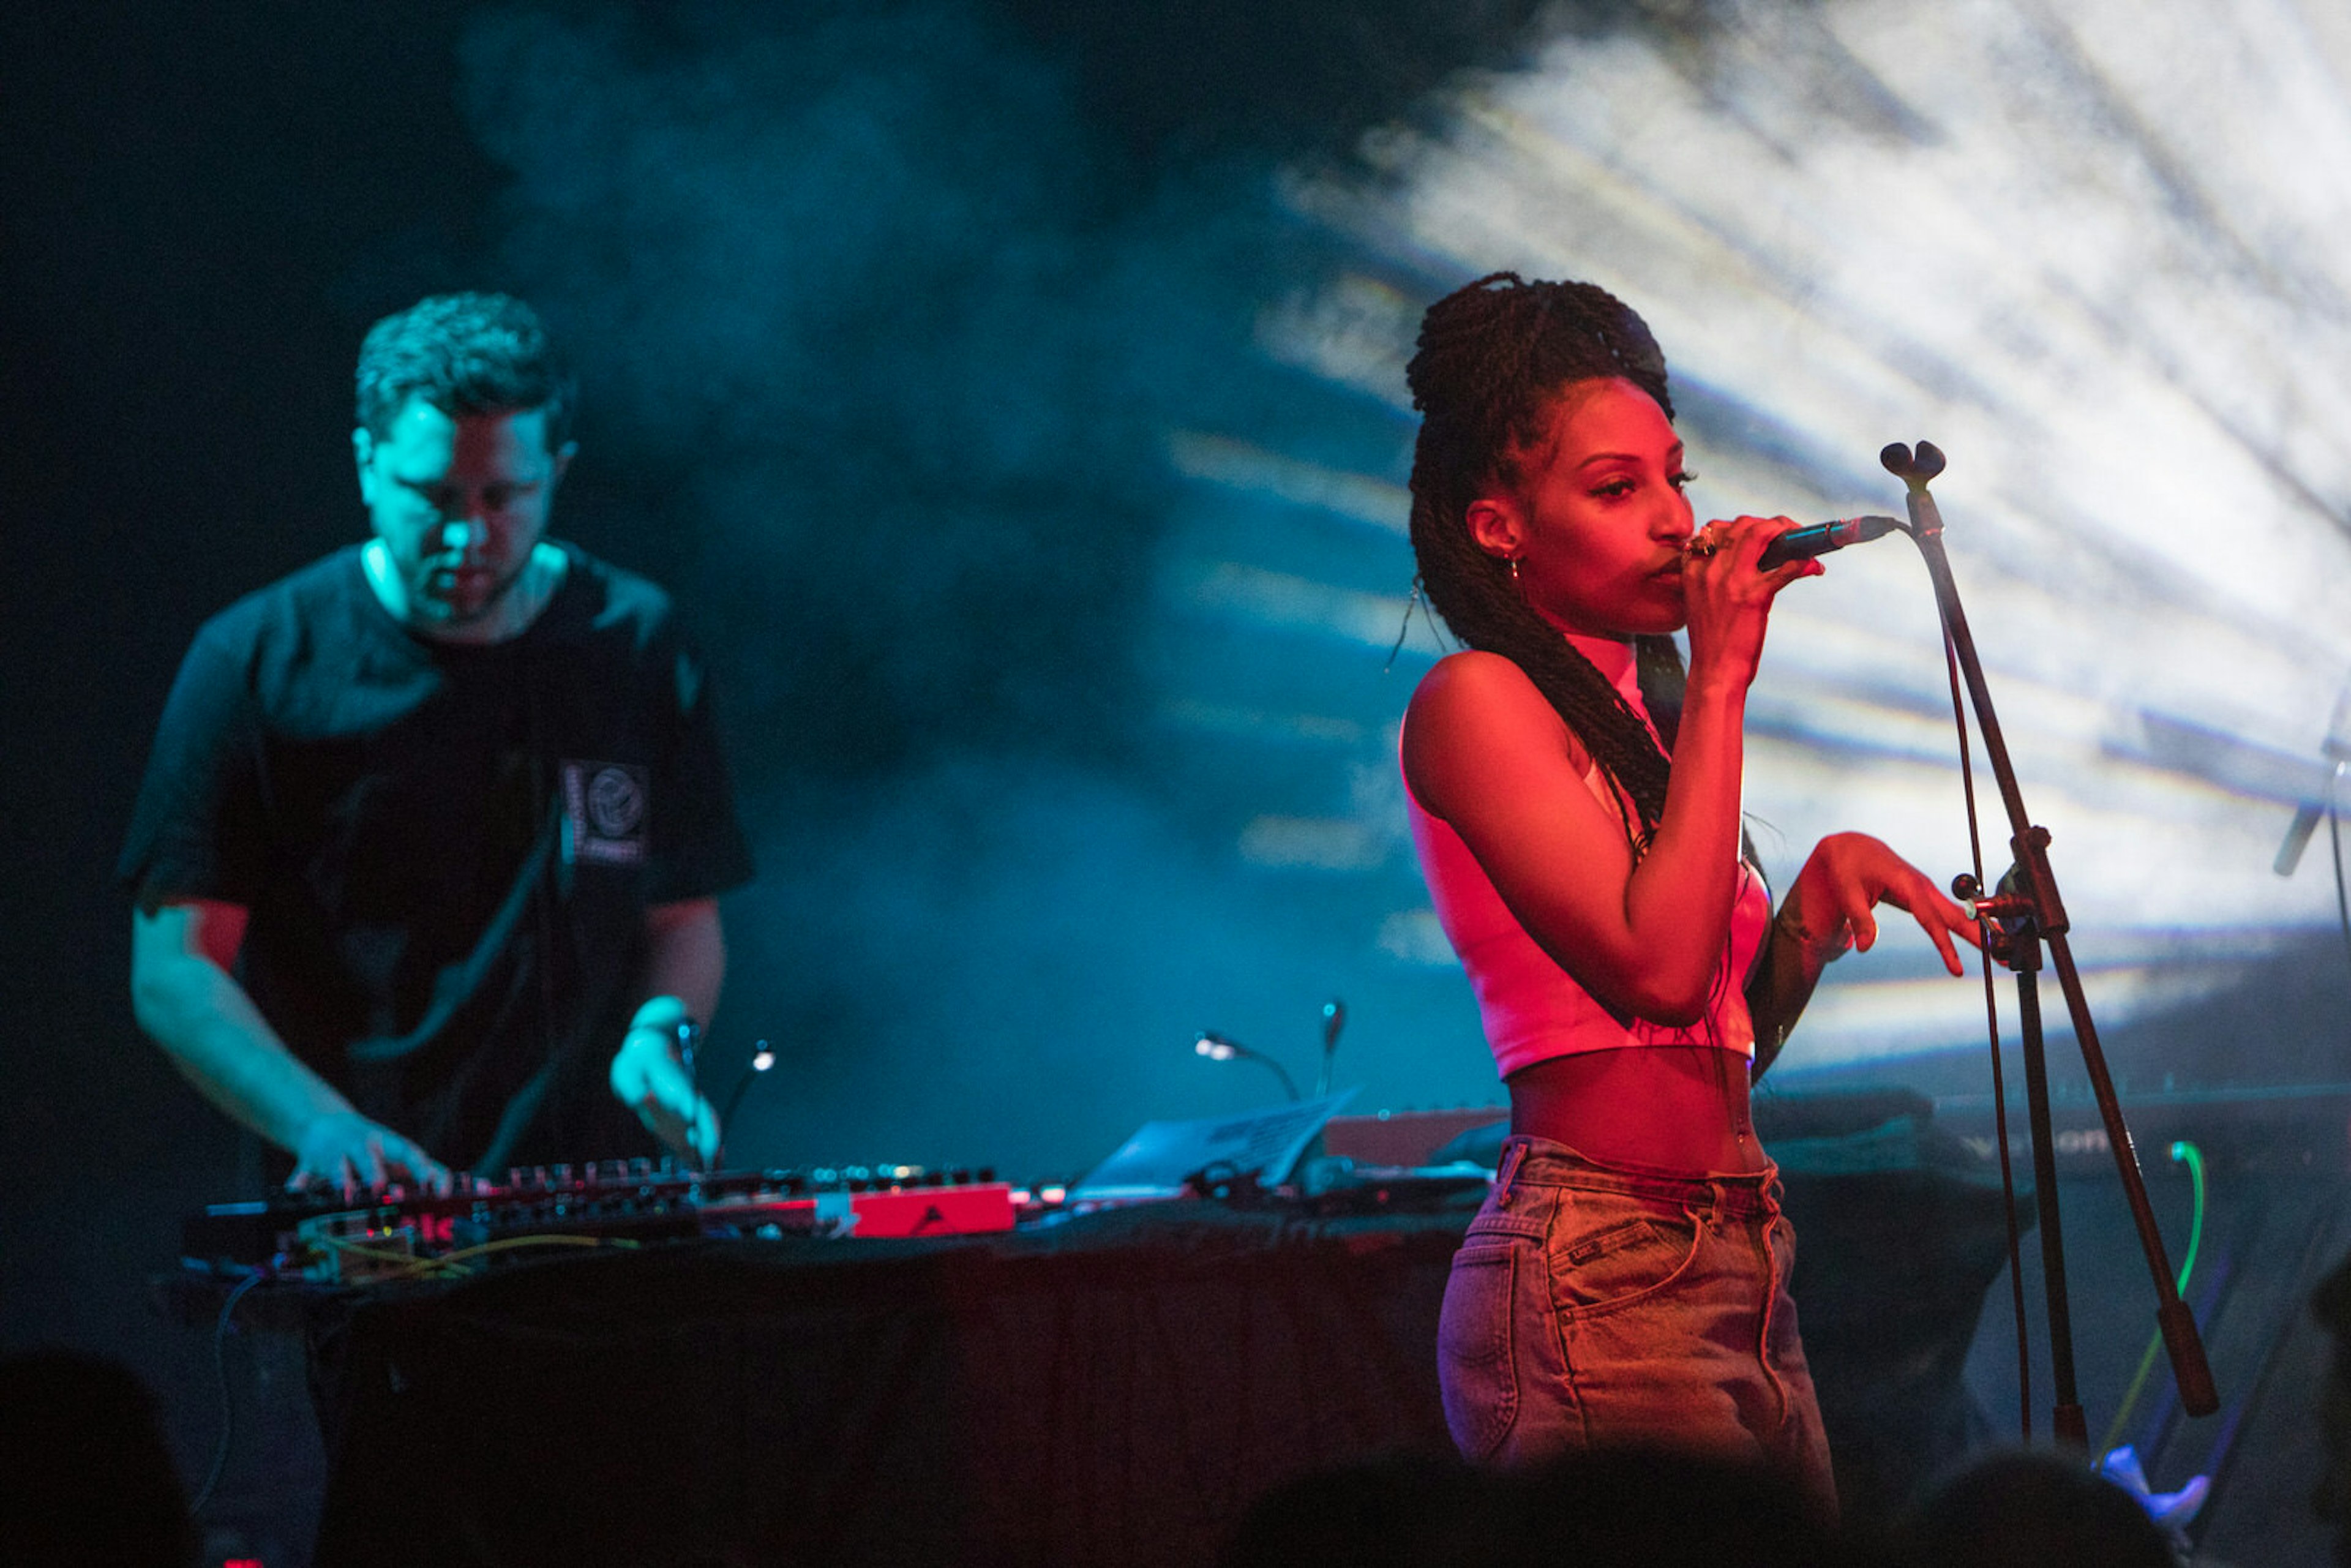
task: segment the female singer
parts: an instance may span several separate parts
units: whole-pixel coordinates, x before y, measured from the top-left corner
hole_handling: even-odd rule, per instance
[[[1447,1424],[1470,1459],[1514,1462],[1594,1446],[1647,1443],[1738,1456],[1789,1468],[1826,1511],[1835,1506],[1828,1457],[1787,1286],[1793,1248],[1774,1166],[1753,1135],[1748,1090],[1781,1046],[1828,961],[1875,940],[1877,903],[1911,912],[1956,976],[1973,925],[1918,872],[1871,837],[1838,833],[1815,848],[1779,910],[1742,850],[1742,713],[1774,596],[1818,561],[1758,570],[1758,555],[1792,520],[1743,517],[1694,529],[1662,352],[1638,316],[1600,287],[1495,274],[1431,307],[1406,375],[1423,420],[1415,455],[1411,533],[1424,591],[1467,649],[1437,663],[1412,697],[1401,743],[1415,839],[1437,912],[1470,978],[1512,1112],[1496,1183],[1454,1260],[1439,1337]],[[1669,633],[1688,630],[1686,674]]]

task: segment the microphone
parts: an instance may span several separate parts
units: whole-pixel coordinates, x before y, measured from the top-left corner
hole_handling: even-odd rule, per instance
[[[1323,1020],[1323,1049],[1315,1092],[1318,1099],[1329,1093],[1332,1062],[1340,1035],[1346,1023],[1347,1014],[1343,999],[1334,997],[1324,1004],[1322,1009]]]
[[[1881,516],[1865,516],[1799,528],[1779,536],[1763,551],[1757,560],[1758,570],[1768,570],[1792,560],[1812,559],[1855,544],[1877,538],[1901,527],[1896,518]]]
[[[1264,1053],[1213,1030],[1203,1030],[1197,1032],[1195,1048],[1196,1054],[1210,1061],[1222,1061],[1239,1060],[1253,1061],[1264,1066],[1280,1079],[1290,1100],[1295,1102],[1301,1098],[1294,1081],[1281,1064]]]

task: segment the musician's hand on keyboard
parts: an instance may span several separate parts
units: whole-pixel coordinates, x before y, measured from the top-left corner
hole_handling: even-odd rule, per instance
[[[362,1192],[379,1193],[396,1181],[444,1196],[452,1189],[451,1172],[417,1145],[398,1133],[349,1110],[315,1117],[303,1130],[295,1146],[296,1168],[285,1186],[289,1192],[301,1192],[319,1186],[329,1186],[350,1200]]]
[[[719,1145],[719,1129],[714,1107],[698,1092],[674,1051],[675,1030],[649,1027],[632,1028],[612,1061],[610,1075],[613,1093],[636,1113],[643,1125],[667,1146],[706,1168],[716,1156]]]

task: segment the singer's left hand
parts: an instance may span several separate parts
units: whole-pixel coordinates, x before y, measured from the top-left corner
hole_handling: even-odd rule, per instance
[[[1874,907],[1886,903],[1910,914],[1936,946],[1949,972],[1956,977],[1965,972],[1954,938],[1980,947],[1980,936],[1974,921],[1925,874],[1876,838],[1856,832],[1842,832],[1822,839],[1805,863],[1781,910],[1782,925],[1803,934],[1808,944],[1820,944],[1819,961],[1834,957],[1845,933],[1855,949],[1871,949],[1879,934]]]

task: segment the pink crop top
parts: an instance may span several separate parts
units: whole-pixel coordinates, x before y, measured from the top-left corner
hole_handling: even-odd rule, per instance
[[[1543,951],[1518,923],[1462,839],[1449,825],[1429,814],[1413,795],[1407,779],[1405,789],[1412,834],[1438,920],[1468,975],[1500,1077],[1506,1078],[1534,1062],[1581,1052],[1663,1044],[1710,1043],[1751,1058],[1754,1052],[1753,1028],[1744,999],[1744,985],[1771,918],[1769,891],[1753,865],[1741,862],[1730,925],[1729,950],[1714,978],[1708,1018],[1688,1027],[1668,1027],[1612,1013]],[[1576,636],[1573,640],[1614,682],[1635,711],[1647,720],[1628,646]],[[1596,764],[1588,770],[1585,781],[1606,808],[1626,811]]]

